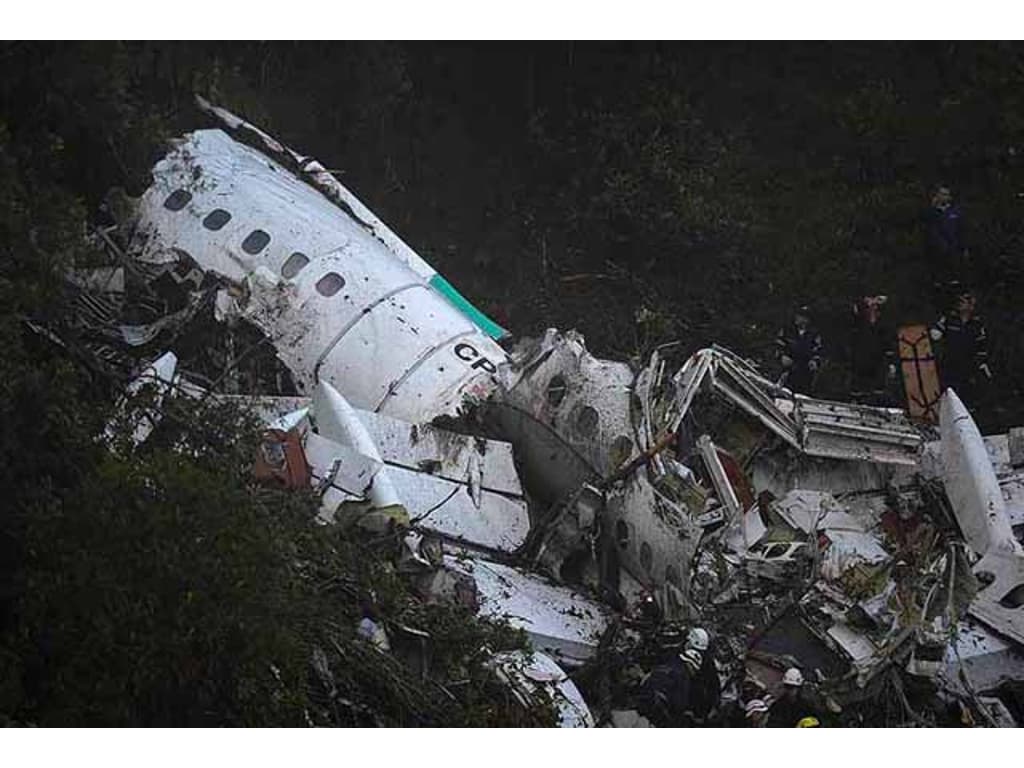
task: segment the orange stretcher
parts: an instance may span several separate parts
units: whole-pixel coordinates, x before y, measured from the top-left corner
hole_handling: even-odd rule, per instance
[[[908,325],[900,328],[898,334],[898,342],[899,354],[908,410],[913,419],[934,423],[938,423],[938,410],[941,391],[936,363],[927,326],[923,325]]]

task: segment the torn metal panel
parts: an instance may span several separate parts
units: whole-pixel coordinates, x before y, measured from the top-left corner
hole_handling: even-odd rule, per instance
[[[734,553],[743,554],[762,539],[768,530],[761,517],[759,506],[755,504],[744,513],[741,520],[736,521],[728,532],[724,540],[727,547]]]
[[[303,449],[306,460],[310,466],[313,486],[319,489],[324,498],[324,505],[333,511],[343,501],[369,498],[370,488],[383,465],[378,461],[361,453],[354,448],[309,431],[303,435]]]
[[[415,425],[381,414],[357,410],[357,415],[369,431],[385,463],[423,471],[456,482],[479,485],[484,490],[521,498],[523,491],[516,470],[512,447],[509,443],[456,433],[427,424]]]
[[[855,665],[861,666],[869,664],[879,649],[863,634],[853,629],[845,623],[836,623],[827,630],[827,634],[841,647]]]
[[[781,450],[760,452],[749,468],[753,485],[760,491],[769,491],[780,498],[793,489],[802,489],[829,492],[836,496],[851,493],[870,493],[883,491],[888,487],[905,485],[913,480],[915,468],[899,464],[884,464],[865,461],[835,459],[805,456],[794,456],[791,451]]]
[[[711,477],[719,500],[727,512],[729,520],[736,519],[742,511],[739,501],[720,460],[715,446],[709,435],[702,435],[698,440],[698,449]]]
[[[600,490],[586,483],[566,503],[556,510],[553,518],[544,522],[532,561],[540,571],[553,578],[576,583],[586,582],[596,586],[599,581],[593,568],[588,573],[586,566],[597,566],[592,561],[604,508],[604,495]],[[575,572],[568,572],[569,567]]]
[[[785,407],[790,403],[774,398],[778,388],[759,375],[751,365],[723,348],[715,347],[713,351],[717,364],[711,369],[714,388],[741,409],[758,420],[770,430],[794,447],[800,447],[796,425]]]
[[[821,576],[831,580],[839,580],[848,570],[862,564],[870,566],[876,566],[891,559],[891,555],[879,542],[875,535],[863,532],[839,530],[826,531],[829,544],[823,555],[821,563]]]
[[[346,399],[327,382],[321,382],[314,395],[312,413],[314,423],[320,435],[336,442],[350,447],[380,465],[373,478],[369,491],[369,498],[375,508],[380,509],[404,506],[403,500],[391,480],[389,470],[383,467],[383,461],[372,438]]]
[[[1024,644],[1024,555],[993,548],[974,566],[974,572],[983,586],[969,606],[969,614],[1003,635]]]
[[[943,462],[943,483],[962,533],[969,546],[980,556],[992,550],[1021,553],[1021,547],[1014,537],[1006,511],[1003,496],[985,445],[975,422],[955,392],[949,388],[943,396],[940,405],[940,426]]]
[[[788,524],[794,528],[808,534],[820,530],[828,529],[854,531],[865,531],[870,527],[872,522],[851,514],[848,508],[838,503],[831,493],[801,489],[794,489],[776,502],[774,507]]]
[[[975,621],[968,619],[957,625],[954,639],[947,647],[940,676],[946,688],[955,691],[966,692],[961,675],[965,678],[968,686],[976,692],[992,691],[1007,682],[1024,680],[1024,652],[1020,645],[1002,637]]]
[[[522,500],[523,491],[516,468],[511,444],[450,431],[428,424],[412,424],[386,415],[353,408],[356,416],[366,429],[384,464],[423,472],[466,485],[477,484],[482,489]],[[281,424],[293,424],[312,403],[312,398],[300,397],[220,396],[221,400],[243,402],[263,420],[281,429],[288,429]]]
[[[481,597],[481,615],[507,618],[512,625],[527,632],[535,649],[551,656],[560,664],[577,666],[593,655],[608,624],[609,614],[603,606],[578,593],[512,567],[479,559],[459,559],[446,554],[445,566],[474,577]]]
[[[810,399],[800,397],[795,400],[796,421],[800,426],[802,448],[809,455],[876,462],[916,465],[923,441],[921,436],[906,419],[901,411]]]
[[[117,411],[123,418],[132,398],[138,395],[146,388],[151,388],[153,392],[152,402],[134,414],[134,427],[131,438],[134,445],[138,446],[145,442],[162,418],[161,405],[164,399],[173,390],[176,380],[177,356],[172,352],[166,352],[143,370],[138,377],[129,383]],[[109,440],[115,436],[114,424],[109,424],[105,434]]]
[[[139,201],[139,225],[132,248],[143,261],[162,262],[168,252],[185,252],[203,269],[238,283],[249,280],[250,295],[241,313],[268,334],[299,385],[309,391],[318,379],[330,381],[359,407],[389,413],[415,423],[460,411],[465,397],[486,395],[491,375],[506,358],[504,351],[465,315],[358,220],[271,159],[215,129],[188,134],[154,169],[154,183]]]
[[[403,500],[417,526],[450,538],[489,549],[512,553],[524,544],[530,527],[529,514],[524,500],[481,489],[478,497],[474,498],[468,485],[428,474],[424,471],[389,465],[387,470],[396,490]]]
[[[696,396],[701,389],[714,362],[714,355],[711,349],[703,349],[691,356],[673,377],[673,381],[676,387],[676,404],[677,414],[671,426],[673,431],[677,430],[688,412]]]
[[[534,706],[534,698],[540,690],[557,707],[559,714],[559,726],[564,728],[585,727],[594,727],[594,720],[578,688],[556,662],[545,654],[536,652],[529,654],[519,651],[497,653],[492,661],[501,679],[511,686],[517,698],[524,707]]]
[[[547,505],[557,504],[567,498],[586,482],[598,482],[601,478],[585,457],[548,425],[512,404],[495,399],[485,403],[483,416],[491,431],[509,440],[515,448],[522,482],[538,502]]]
[[[764,378],[753,365],[724,348],[716,347],[695,353],[675,376],[679,409],[678,423],[690,407],[705,378],[709,375],[715,392],[755,419],[791,446],[813,456],[897,464],[916,465],[922,445],[921,435],[908,421],[902,411],[819,400],[789,393]]]
[[[685,593],[688,588],[690,568],[702,531],[696,520],[696,516],[684,503],[675,501],[657,490],[644,472],[631,475],[625,484],[608,491],[604,521],[607,531],[611,534],[619,561],[634,577],[647,586],[660,588],[668,584]]]
[[[562,334],[550,329],[543,339],[502,371],[504,391],[499,399],[503,404],[541,424],[546,432],[553,433],[568,450],[581,458],[599,477],[607,477],[635,453],[635,443],[630,401],[634,376],[627,364],[597,359],[587,351],[582,336],[572,331]],[[514,433],[506,431],[506,436],[526,454],[534,447]],[[524,425],[508,421],[501,426],[509,429]]]
[[[322,490],[324,508],[331,514],[342,502],[381,497],[373,504],[384,509],[396,505],[384,503],[389,498],[399,499],[416,525],[452,540],[495,551],[514,552],[524,544],[530,528],[529,512],[522,493],[506,493],[516,488],[509,473],[510,452],[506,444],[487,441],[483,450],[493,458],[473,465],[474,458],[461,455],[467,450],[479,456],[480,449],[475,439],[431,427],[435,446],[447,448],[452,478],[436,471],[433,465],[424,466],[412,442],[412,432],[425,429],[352,408],[346,424],[323,416],[337,411],[328,400],[320,402],[320,418],[313,420],[322,435],[312,431],[306,413],[313,401],[307,398],[227,397],[223,400],[244,402],[277,428],[299,428],[303,432],[308,462],[314,466],[314,487],[330,480]],[[460,459],[467,468],[467,476],[457,477]],[[484,481],[482,472],[493,470],[494,481]],[[386,475],[386,485],[381,483],[381,475]],[[410,436],[408,442],[397,436]]]

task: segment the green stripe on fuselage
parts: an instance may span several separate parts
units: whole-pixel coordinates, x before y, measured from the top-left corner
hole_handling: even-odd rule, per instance
[[[464,297],[440,274],[435,273],[428,283],[442,295],[465,316],[469,319],[488,336],[495,340],[499,340],[508,335],[507,331],[488,317],[474,306]]]

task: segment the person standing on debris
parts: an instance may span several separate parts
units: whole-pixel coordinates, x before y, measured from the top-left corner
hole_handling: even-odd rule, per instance
[[[972,403],[982,393],[981,388],[993,378],[988,362],[988,337],[983,321],[976,313],[977,299],[971,291],[961,290],[958,294],[953,309],[940,317],[930,330],[931,339],[940,343],[939,371],[943,389],[953,388],[964,402]]]
[[[682,638],[678,637],[678,644],[672,647],[662,644],[668,655],[656,666],[642,683],[638,700],[637,710],[657,727],[678,727],[694,724],[693,703],[696,677],[702,663],[701,654],[694,650],[682,650]]]
[[[784,672],[782,696],[769,707],[768,720],[768,727],[775,728],[785,728],[796,727],[801,720],[808,717],[816,717],[817,714],[812,706],[806,699],[803,693],[804,679],[803,675],[799,669],[792,667]]]
[[[895,334],[881,321],[882,307],[887,301],[887,296],[862,296],[853,306],[853,321],[849,346],[849,358],[851,374],[850,397],[856,402],[871,405],[886,405],[890,403],[889,391],[897,377],[895,339]]]
[[[701,665],[695,678],[693,709],[696,720],[700,723],[706,723],[715,716],[719,708],[721,696],[721,685],[716,665],[710,649],[710,638],[708,632],[702,628],[696,627],[691,629],[687,637],[686,649],[696,651],[701,655]]]
[[[933,282],[938,285],[953,278],[962,279],[967,275],[969,252],[965,244],[964,221],[960,206],[955,203],[951,189],[947,186],[941,185],[934,189],[929,207],[925,214],[925,255],[926,261],[932,271]]]
[[[814,379],[821,365],[822,341],[820,334],[812,326],[810,308],[805,305],[797,308],[791,325],[780,330],[776,340],[776,354],[784,373],[780,383],[795,392],[809,394],[813,391]]]

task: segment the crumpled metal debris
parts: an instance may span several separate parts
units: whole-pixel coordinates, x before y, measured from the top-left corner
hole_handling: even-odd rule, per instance
[[[201,101],[228,131],[198,131],[181,139],[161,162],[123,232],[99,231],[111,264],[68,273],[82,339],[144,368],[123,401],[148,387],[155,403],[130,417],[133,441],[144,442],[159,421],[160,401],[172,396],[239,398],[264,417],[268,428],[256,465],[257,478],[292,488],[312,487],[322,502],[320,520],[395,540],[395,567],[423,600],[455,602],[487,616],[503,616],[527,632],[537,654],[495,658],[495,667],[525,704],[540,692],[553,698],[567,725],[593,725],[594,717],[560,664],[585,680],[591,666],[614,659],[616,691],[602,696],[600,720],[640,725],[628,696],[656,656],[651,647],[697,622],[715,637],[714,669],[732,705],[773,694],[786,667],[798,666],[833,715],[878,696],[894,695],[907,718],[920,725],[906,692],[921,685],[987,725],[1013,721],[1004,686],[1024,680],[1024,557],[1018,538],[1024,527],[1024,428],[984,439],[953,391],[942,400],[941,440],[911,423],[902,411],[807,398],[772,383],[749,361],[719,346],[698,350],[673,371],[671,345],[636,366],[592,356],[580,333],[552,330],[507,352],[493,342],[504,335],[315,161],[303,157],[237,116]],[[184,376],[174,352],[153,359],[156,343],[178,345],[199,320],[228,340],[213,376]],[[278,378],[245,395],[236,368],[261,346],[275,352]],[[365,617],[357,631],[383,650],[392,647],[382,624]],[[309,396],[285,398],[281,369]],[[234,340],[244,331],[256,337],[245,351]],[[415,627],[399,633],[417,643]]]

